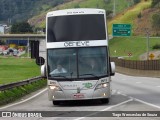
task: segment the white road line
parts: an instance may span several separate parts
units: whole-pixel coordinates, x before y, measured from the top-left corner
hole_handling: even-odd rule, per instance
[[[47,88],[44,89],[38,93],[33,96],[30,97],[22,101],[9,105],[5,106],[0,108],[0,110],[5,109],[9,107],[10,107],[23,103],[32,99],[36,97],[47,90]]]
[[[120,92],[119,90],[117,93],[126,97],[127,97],[129,96],[125,94]],[[132,99],[132,98],[131,97],[131,99]]]
[[[143,82],[136,82],[136,84],[141,84]]]
[[[160,87],[160,86],[156,86],[156,87]]]
[[[133,97],[125,94],[119,91],[118,90],[118,94],[120,94],[124,96],[127,96],[129,98],[142,103],[150,106],[153,107],[160,109],[160,106],[155,105],[151,103],[149,103],[139,99]]]
[[[88,115],[84,116],[85,117],[80,117],[76,119],[73,120],[79,120],[83,119],[87,117],[89,117],[98,113],[103,112],[101,111],[106,111],[115,107],[122,105],[131,101],[133,101],[133,99],[129,99],[129,100],[124,101],[115,105],[113,105],[104,109],[101,110]]]
[[[153,107],[160,109],[160,106],[155,105],[144,101],[136,98],[134,98],[134,100],[145,104],[150,106]]]

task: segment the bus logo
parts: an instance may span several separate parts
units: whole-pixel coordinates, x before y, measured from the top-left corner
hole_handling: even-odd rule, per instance
[[[92,83],[83,83],[84,87],[87,88],[91,88],[93,86]]]

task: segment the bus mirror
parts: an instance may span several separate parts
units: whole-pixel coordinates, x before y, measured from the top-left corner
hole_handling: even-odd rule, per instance
[[[111,62],[110,65],[111,63],[111,74],[109,75],[114,76],[115,74],[115,62]]]
[[[43,65],[44,65],[45,61],[46,60],[42,57],[38,57],[37,59],[36,57],[36,64],[40,66]]]
[[[46,69],[45,65],[42,65],[41,68],[41,75],[42,77],[46,77]]]

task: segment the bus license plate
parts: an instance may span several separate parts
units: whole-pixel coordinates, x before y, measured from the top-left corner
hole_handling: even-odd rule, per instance
[[[79,99],[84,98],[84,94],[73,94],[73,96],[75,99]]]

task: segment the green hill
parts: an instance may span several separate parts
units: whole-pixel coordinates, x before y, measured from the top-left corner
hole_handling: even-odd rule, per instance
[[[109,34],[113,33],[112,32],[112,24],[116,24],[116,23],[120,24],[124,24],[125,23],[130,24],[132,25],[132,29],[133,31],[138,27],[136,23],[135,25],[135,20],[136,20],[139,13],[142,13],[140,12],[150,7],[151,5],[151,0],[146,0],[148,1],[142,0],[140,3],[132,7],[131,7],[128,9],[119,14],[111,20],[110,20],[108,24],[109,30]]]
[[[39,15],[34,17],[29,20],[29,23],[34,26],[40,28],[45,28],[45,17],[47,12],[50,11],[62,9],[75,8],[97,8],[104,9],[108,12],[106,13],[112,13],[113,9],[113,0],[73,0],[73,1],[60,5],[57,6]],[[132,6],[134,4],[133,0],[116,0],[116,5],[115,3],[116,8],[116,12],[117,14],[123,11],[130,6]]]
[[[73,0],[0,0],[0,23],[12,23],[26,20],[38,14],[40,14],[40,13],[52,8],[60,4],[62,4]]]

